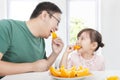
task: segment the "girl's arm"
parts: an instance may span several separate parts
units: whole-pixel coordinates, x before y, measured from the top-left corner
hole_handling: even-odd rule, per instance
[[[68,54],[69,53],[65,52],[64,53],[60,62],[60,66],[64,65],[65,68],[67,68],[67,66]]]
[[[67,64],[69,52],[70,54],[73,50],[73,46],[68,46],[65,51],[60,62],[60,66],[64,65],[65,68],[67,68]]]

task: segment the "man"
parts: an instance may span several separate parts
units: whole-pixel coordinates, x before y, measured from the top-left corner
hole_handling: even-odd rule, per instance
[[[5,76],[5,75],[22,73],[36,71],[44,71],[48,70],[51,65],[52,65],[59,54],[62,50],[63,46],[64,45],[62,41],[59,37],[55,39],[52,40],[52,50],[51,54],[47,59],[46,54],[45,47],[44,38],[47,39],[51,34],[53,32],[58,30],[58,25],[60,21],[60,18],[62,13],[60,9],[54,4],[50,2],[42,2],[37,5],[30,18],[31,19],[25,22],[24,21],[10,20],[0,20],[0,60],[0,76]]]

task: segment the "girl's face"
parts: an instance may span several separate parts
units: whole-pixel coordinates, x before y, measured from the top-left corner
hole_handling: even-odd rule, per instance
[[[79,51],[82,53],[88,53],[91,49],[92,44],[90,38],[89,33],[87,32],[83,32],[78,38],[77,43],[75,44],[81,45],[81,49]]]

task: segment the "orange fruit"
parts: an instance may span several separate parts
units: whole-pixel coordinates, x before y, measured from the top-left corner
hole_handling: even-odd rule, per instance
[[[90,75],[89,70],[88,68],[83,68],[85,69],[79,70],[77,72],[77,77],[87,76]]]
[[[68,73],[66,68],[65,70],[65,67],[63,65],[60,67],[61,77],[68,77]]]
[[[81,47],[82,46],[76,45],[74,46],[74,50],[79,50]]]
[[[57,34],[54,32],[52,32],[52,39],[53,39],[57,38]]]
[[[71,69],[72,70],[76,71],[76,66],[72,66]]]
[[[62,74],[61,73],[60,71],[55,69],[56,68],[50,67],[50,73],[54,76],[58,77]]]
[[[81,70],[83,70],[83,67],[81,66],[79,66],[78,71]]]
[[[106,77],[108,78],[105,80],[119,80],[119,77],[115,75],[113,76]]]
[[[85,68],[81,66],[77,69],[76,66],[74,66],[69,69],[66,69],[63,65],[58,69],[53,68],[55,67],[50,67],[50,73],[54,76],[58,77],[67,78],[80,77],[91,75],[92,75],[89,71],[89,69],[87,68]]]

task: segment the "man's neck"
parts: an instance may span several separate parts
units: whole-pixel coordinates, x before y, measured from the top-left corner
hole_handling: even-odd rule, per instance
[[[36,37],[40,37],[40,30],[42,30],[42,27],[40,27],[40,22],[37,21],[39,20],[33,19],[32,19],[28,21],[27,20],[26,24],[31,33]]]

